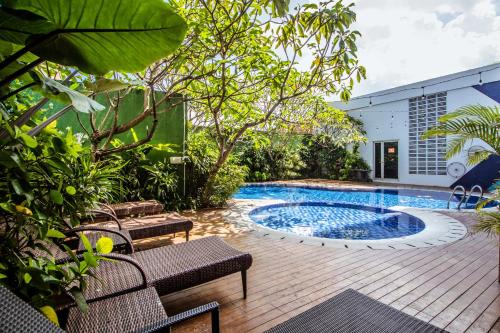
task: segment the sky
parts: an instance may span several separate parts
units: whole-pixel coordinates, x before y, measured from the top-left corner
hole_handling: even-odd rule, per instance
[[[367,79],[354,88],[353,97],[364,94],[453,73],[494,63],[500,61],[500,0],[354,0],[357,17],[355,27],[363,36],[358,42],[360,63],[367,68]]]

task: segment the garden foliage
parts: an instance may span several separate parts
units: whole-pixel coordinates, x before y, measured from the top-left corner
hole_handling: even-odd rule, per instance
[[[92,98],[98,91],[105,90],[119,82],[110,78],[108,71],[140,71],[155,61],[173,52],[181,43],[187,28],[186,22],[162,0],[139,2],[132,0],[106,0],[95,6],[84,0],[0,0],[0,283],[7,286],[55,322],[57,317],[53,307],[69,297],[83,309],[87,306],[82,293],[91,268],[97,267],[104,254],[112,250],[112,240],[102,236],[94,250],[84,235],[79,235],[86,249],[78,258],[64,243],[66,230],[79,224],[86,211],[100,201],[108,201],[117,195],[114,191],[121,164],[92,161],[90,152],[79,143],[71,130],[63,133],[55,129],[54,120],[69,110],[85,113],[98,112],[105,108]],[[40,119],[38,112],[52,99],[57,99],[67,105],[50,119]]]
[[[247,181],[262,181],[307,178],[320,178],[346,180],[352,179],[352,170],[369,170],[369,167],[357,151],[357,144],[353,144],[355,148],[351,151],[347,149],[345,144],[341,144],[330,136],[325,134],[307,135],[292,135],[293,139],[289,139],[290,133],[277,138],[274,134],[267,144],[253,144],[249,142],[244,143],[237,149],[240,153],[240,163],[248,167],[249,171]]]

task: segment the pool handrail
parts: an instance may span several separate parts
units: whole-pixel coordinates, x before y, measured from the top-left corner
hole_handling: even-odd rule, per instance
[[[461,190],[463,191],[463,195],[461,199],[458,204],[457,208],[459,211],[462,203],[465,199],[467,195],[467,192],[464,186],[460,185],[456,185],[458,186],[455,186],[448,200],[447,205],[447,209],[450,209],[450,203],[454,195],[457,190]]]
[[[474,191],[474,189],[478,188],[480,193],[480,195],[478,199],[477,204],[479,204],[479,203],[482,198],[484,194],[483,188],[480,185],[476,184],[471,189],[468,196],[467,197],[464,203],[464,206],[467,207],[467,204],[472,195]]]

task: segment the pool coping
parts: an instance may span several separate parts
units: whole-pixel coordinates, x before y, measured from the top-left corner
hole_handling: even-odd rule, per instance
[[[467,228],[459,221],[451,217],[441,214],[434,209],[415,208],[400,206],[387,207],[387,209],[403,212],[421,219],[426,225],[425,229],[418,233],[403,237],[372,240],[360,240],[338,239],[321,238],[312,236],[300,235],[288,232],[279,231],[259,225],[252,220],[249,214],[253,209],[259,208],[270,205],[288,203],[284,200],[250,199],[233,199],[231,207],[224,213],[224,218],[230,223],[234,224],[241,229],[258,234],[259,236],[282,240],[286,239],[292,241],[309,245],[313,245],[337,248],[362,249],[370,249],[374,250],[389,249],[407,249],[422,248],[443,245],[451,243],[463,238],[467,233]]]

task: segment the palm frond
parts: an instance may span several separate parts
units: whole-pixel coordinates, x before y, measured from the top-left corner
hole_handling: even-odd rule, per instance
[[[480,216],[479,220],[474,226],[474,232],[483,232],[491,236],[496,236],[500,235],[500,212],[482,212]]]
[[[486,159],[492,154],[495,153],[491,151],[486,149],[482,149],[484,150],[479,150],[472,153],[468,155],[467,164],[469,165],[473,165],[477,164]]]
[[[492,154],[500,155],[500,110],[497,106],[492,107],[477,105],[471,105],[462,107],[453,112],[440,117],[438,125],[428,130],[422,135],[422,139],[427,139],[436,136],[452,136],[448,144],[447,158],[453,157],[461,152],[469,140],[480,139],[490,146],[491,150],[486,149],[469,156],[468,164],[475,164],[486,158]]]

